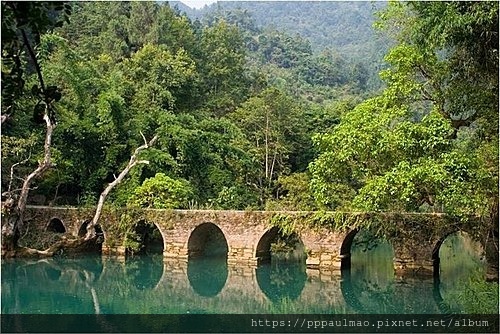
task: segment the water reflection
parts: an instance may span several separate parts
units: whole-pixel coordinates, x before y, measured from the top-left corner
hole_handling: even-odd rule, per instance
[[[393,260],[394,252],[391,244],[385,240],[376,238],[365,231],[360,231],[353,239],[351,251],[351,268],[342,270],[341,290],[347,305],[356,312],[365,314],[376,313],[394,314],[407,313],[439,313],[433,293],[433,280],[422,280],[407,278],[395,281]]]
[[[467,233],[457,232],[447,237],[441,245],[439,249],[439,295],[442,296],[441,304],[442,308],[448,310],[448,312],[458,312],[462,307],[463,301],[461,297],[462,292],[466,290],[472,290],[471,281],[475,276],[484,277],[486,273],[486,265],[484,261],[484,251],[481,245],[470,238]]]
[[[197,294],[204,297],[213,297],[220,293],[225,286],[228,275],[228,268],[226,259],[218,257],[202,257],[200,258],[194,258],[189,260],[187,267],[187,274],[190,285]]]
[[[256,275],[258,284],[261,290],[272,302],[276,303],[286,299],[289,300],[296,300],[301,294],[307,280],[306,267],[303,263],[291,262],[277,262],[279,261],[259,266],[256,270]]]
[[[353,245],[351,251],[351,268],[342,270],[342,282],[341,284],[342,292],[347,304],[353,308],[357,313],[385,313],[389,314],[396,313],[401,310],[395,301],[397,298],[394,294],[395,290],[394,281],[393,256],[393,250],[391,245],[386,241],[373,239],[365,233],[359,232],[354,239]]]
[[[152,256],[134,256],[126,260],[124,264],[124,274],[134,287],[139,290],[154,289],[158,284],[163,274],[163,267],[162,254]]]
[[[343,272],[341,277],[306,269],[303,263],[289,262],[275,262],[258,267],[240,266],[228,266],[225,259],[209,258],[191,259],[187,262],[164,262],[161,254],[154,256],[138,256],[125,259],[92,257],[74,259],[68,258],[41,260],[15,260],[2,262],[1,309],[2,313],[117,313],[136,314],[189,313],[280,313],[407,313],[411,314],[428,313],[465,312],[464,303],[454,303],[456,295],[469,285],[453,283],[453,275],[444,274],[442,283],[428,279],[395,279],[392,267],[392,248],[382,245],[365,252],[352,248],[352,269]],[[442,265],[447,257],[442,253]],[[454,243],[452,248],[460,246]]]
[[[2,297],[2,313],[15,313],[19,314],[28,313],[36,314],[45,313],[94,313],[95,309],[92,298],[92,287],[101,275],[102,271],[101,257],[85,257],[77,259],[70,258],[34,260],[8,260],[2,261],[2,281],[1,285]]]

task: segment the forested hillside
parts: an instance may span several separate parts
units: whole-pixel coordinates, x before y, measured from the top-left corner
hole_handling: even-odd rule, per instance
[[[384,58],[388,65],[380,74],[386,86],[374,86],[365,55],[381,46],[372,36],[379,34],[368,30],[372,10],[369,3],[261,3],[254,17],[246,7],[254,4],[224,2],[202,20],[193,20],[162,2],[72,2],[62,9],[58,4],[2,2],[2,199],[14,201],[25,186],[29,185],[29,203],[60,205],[94,205],[107,184],[114,181],[137,151],[140,162],[109,195],[108,205],[162,208],[176,208],[405,211],[433,211],[498,217],[498,2],[390,4],[379,16],[378,28],[397,43]],[[135,149],[156,137],[155,144],[139,152]],[[289,20],[271,21],[285,12],[289,13]],[[290,26],[300,27],[304,34],[291,33]],[[315,29],[306,19],[317,15]],[[337,41],[334,47],[328,46],[332,37]]]
[[[208,16],[223,12],[246,12],[255,22],[256,26],[263,28],[269,27],[278,30],[287,32],[291,35],[298,35],[310,41],[314,51],[321,51],[328,48],[333,49],[344,56],[359,59],[368,58],[375,61],[381,61],[380,57],[388,48],[387,36],[374,30],[372,26],[376,19],[375,13],[386,6],[384,2],[357,1],[290,1],[286,2],[272,1],[222,1],[199,11]]]
[[[376,18],[376,13],[386,6],[385,2],[354,1],[221,1],[200,9],[192,9],[177,1],[168,2],[180,11],[186,13],[190,18],[202,21],[210,21],[217,17],[224,17],[230,22],[237,24],[240,28],[254,30],[278,31],[292,37],[298,37],[310,43],[313,53],[319,54],[323,52],[333,53],[338,57],[349,63],[361,63],[367,70],[367,74],[372,85],[380,85],[378,78],[378,73],[384,65],[383,57],[393,42],[387,35],[372,28]]]

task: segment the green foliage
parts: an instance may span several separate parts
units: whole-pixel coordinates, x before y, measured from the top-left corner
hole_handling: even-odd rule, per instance
[[[279,232],[282,236],[286,237],[291,235],[296,232],[297,228],[297,227],[294,220],[289,216],[285,214],[278,213],[276,214],[275,214],[271,217],[270,222],[271,226],[275,226],[279,228]]]
[[[382,56],[389,46],[389,40],[372,29],[372,25],[375,19],[374,13],[379,9],[385,7],[383,3],[353,2],[265,2],[223,2],[201,11],[200,15],[205,13],[209,21],[221,16],[229,22],[237,25],[252,35],[252,39],[248,39],[249,49],[262,51],[263,56],[266,61],[271,61],[281,66],[293,66],[299,63],[309,62],[311,71],[320,66],[320,57],[304,57],[316,53],[320,53],[327,48],[333,50],[341,58],[354,60],[345,68],[323,68],[327,71],[337,72],[342,71],[342,75],[348,75],[350,69],[357,72],[355,64],[367,70],[366,84],[373,87],[379,86],[380,82],[376,75],[382,63]],[[308,66],[304,66],[301,72],[306,73]],[[328,80],[337,80],[334,76]],[[296,88],[298,82],[293,82]]]
[[[266,210],[273,210],[304,211],[313,210],[316,208],[314,198],[309,190],[309,183],[310,179],[308,173],[294,173],[289,175],[282,175],[277,179],[278,193],[276,200],[269,200],[266,204]]]
[[[2,115],[9,115],[19,108],[22,110],[20,103],[20,98],[24,93],[25,84],[27,80],[26,75],[28,62],[32,64],[37,59],[30,59],[30,55],[26,53],[25,48],[28,44],[33,49],[40,44],[41,35],[57,27],[63,26],[64,22],[69,22],[69,17],[72,12],[71,4],[60,2],[6,2],[1,4],[2,22],[1,26],[2,32]],[[37,92],[43,96],[49,92],[39,90],[35,85]],[[59,93],[56,86],[53,86],[51,94]]]
[[[391,3],[381,15],[380,25],[395,34],[400,42],[384,58],[391,66],[380,73],[388,85],[381,94],[358,105],[351,111],[343,113],[339,124],[326,133],[316,135],[313,140],[320,153],[318,157],[310,166],[311,188],[319,205],[325,208],[374,211],[432,211],[445,212],[465,218],[470,215],[489,215],[493,222],[497,219],[498,192],[492,185],[498,182],[498,162],[486,160],[481,150],[498,144],[497,126],[487,125],[494,115],[498,116],[498,78],[495,74],[499,65],[489,59],[497,46],[482,40],[487,31],[498,31],[498,25],[492,23],[496,15],[492,4],[485,5],[445,3]],[[464,42],[453,27],[464,31],[483,31],[482,37]],[[488,70],[478,64],[484,59],[488,64]],[[478,78],[477,73],[484,73],[484,77]],[[464,55],[467,61],[459,60]],[[480,20],[479,12],[484,14]]]
[[[290,156],[300,141],[300,135],[304,133],[303,124],[299,123],[300,112],[291,97],[277,89],[271,88],[265,90],[260,94],[245,101],[230,117],[241,128],[248,139],[246,149],[252,156],[254,161],[259,165],[259,169],[253,171],[251,182],[259,189],[261,201],[265,201],[271,194],[275,182],[280,176],[289,172],[290,168]]]
[[[225,210],[236,209],[244,209],[251,208],[257,200],[257,195],[253,193],[248,189],[241,186],[230,186],[232,187],[223,186],[216,198],[209,202],[213,204],[215,209],[221,209]]]
[[[155,177],[146,179],[140,187],[136,188],[129,201],[129,204],[145,208],[167,209],[176,208],[186,208],[189,200],[192,195],[192,190],[188,182],[185,180],[180,179],[176,180],[169,177],[162,173],[157,173]]]
[[[203,79],[205,92],[207,100],[206,105],[213,110],[219,115],[223,115],[230,111],[234,110],[236,103],[240,102],[244,95],[245,85],[246,81],[244,76],[245,54],[246,53],[240,32],[237,27],[229,24],[222,20],[213,25],[204,29],[202,35],[200,43],[201,53],[204,61],[200,63],[200,74]]]

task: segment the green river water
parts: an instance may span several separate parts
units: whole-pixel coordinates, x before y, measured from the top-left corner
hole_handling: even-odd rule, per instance
[[[2,262],[1,293],[1,310],[3,314],[196,314],[202,313],[227,314],[318,314],[322,313],[349,314],[437,314],[449,312],[460,313],[470,312],[466,294],[472,277],[480,275],[484,268],[479,256],[460,236],[446,239],[440,251],[441,263],[440,280],[416,278],[402,278],[395,276],[392,267],[392,247],[385,242],[368,251],[362,246],[353,246],[351,270],[340,273],[324,273],[308,269],[302,263],[275,262],[257,267],[237,266],[227,266],[225,259],[205,258],[183,262],[164,262],[161,254],[137,256],[123,260],[95,255],[78,258],[61,258],[37,260],[7,260]],[[498,305],[498,295],[496,301],[488,301]],[[498,307],[490,312],[498,312]]]

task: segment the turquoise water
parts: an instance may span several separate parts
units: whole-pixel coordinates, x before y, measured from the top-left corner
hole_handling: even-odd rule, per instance
[[[458,237],[444,243],[441,250],[441,278],[439,283],[431,279],[407,278],[403,279],[395,277],[392,268],[392,248],[386,242],[366,251],[362,245],[353,246],[351,270],[336,274],[327,274],[308,269],[302,263],[276,262],[257,267],[239,266],[228,266],[224,258],[203,258],[182,262],[164,262],[161,254],[137,256],[125,259],[90,256],[78,258],[61,258],[38,260],[8,260],[2,262],[1,296],[1,311],[5,314],[165,314],[233,313],[246,314],[283,313],[308,313],[413,314],[449,312],[450,308],[457,312],[467,312],[467,300],[461,299],[460,291],[467,288],[470,277],[484,269],[479,257]]]

